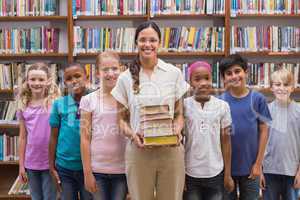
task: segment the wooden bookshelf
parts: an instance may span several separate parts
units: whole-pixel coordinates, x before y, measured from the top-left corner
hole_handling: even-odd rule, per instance
[[[239,54],[243,56],[250,57],[298,57],[300,56],[300,52],[274,52],[266,51],[254,52],[250,52],[247,51],[243,52],[236,52]]]
[[[182,18],[199,19],[203,19],[220,18],[224,18],[225,16],[225,14],[210,14],[212,15],[206,14],[157,14],[149,17],[152,19],[173,19]]]
[[[18,129],[19,127],[19,125],[17,124],[6,123],[0,122],[0,130],[7,129]]]
[[[66,21],[68,17],[66,16],[1,16],[0,18],[0,22],[5,21],[15,21],[13,22],[20,21]]]
[[[204,57],[221,57],[225,55],[225,53],[223,52],[158,52],[158,56],[161,57],[195,57],[199,56]],[[78,58],[91,57],[95,57],[100,53],[77,53],[75,57]],[[122,57],[133,57],[137,55],[136,51],[131,53],[120,53],[118,54]]]
[[[0,94],[13,94],[13,90],[11,89],[0,89]]]
[[[18,161],[0,161],[0,165],[19,165]]]
[[[14,54],[6,54],[2,53],[1,55],[0,53],[0,59],[3,58],[25,58],[29,57],[30,58],[34,57],[43,58],[52,57],[59,58],[59,57],[63,58],[68,56],[68,54],[66,53],[30,53]]]
[[[264,17],[269,18],[300,18],[300,14],[239,14],[232,16],[231,14],[231,18],[262,18],[260,17],[266,18]]]
[[[0,183],[0,199],[10,200],[21,199],[25,200],[30,199],[30,196],[26,195],[8,195],[8,192],[15,180],[18,176],[18,168],[19,168],[18,164],[15,164],[15,162],[11,162],[11,164],[1,164],[0,167],[0,178],[1,176]]]
[[[148,15],[120,15],[122,16],[114,15],[102,15],[100,16],[73,16],[73,18],[75,21],[88,20],[146,20],[148,19]]]
[[[19,200],[29,200],[32,198],[28,195],[0,195],[0,199],[3,200],[12,200],[14,199]]]

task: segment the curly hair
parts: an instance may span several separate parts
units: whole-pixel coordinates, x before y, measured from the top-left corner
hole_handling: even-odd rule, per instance
[[[32,64],[28,69],[25,77],[21,84],[20,91],[18,95],[18,109],[23,110],[27,107],[30,102],[32,97],[32,93],[28,85],[28,75],[30,71],[35,70],[40,70],[45,72],[47,76],[48,79],[51,79],[51,71],[46,63],[41,62],[37,62],[37,63]],[[45,91],[44,97],[44,104],[45,108],[48,108],[56,98],[60,96],[60,91],[55,81],[51,81],[51,84],[48,85]]]

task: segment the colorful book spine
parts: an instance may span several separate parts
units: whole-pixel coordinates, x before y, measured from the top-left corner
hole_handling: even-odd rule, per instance
[[[232,26],[231,35],[231,53],[248,51],[251,52],[263,51],[274,52],[300,52],[300,27],[288,26],[281,26],[283,27],[275,26],[250,26],[244,27]]]
[[[113,15],[144,15],[146,14],[147,4],[147,0],[73,0],[73,16],[82,16],[86,15],[87,16],[92,15],[90,16]]]
[[[2,148],[1,147],[0,152],[2,160],[3,161],[17,161],[19,160],[18,151],[18,140],[19,136],[10,136],[4,133],[5,134],[1,134],[0,140],[1,139],[0,143]]]
[[[58,52],[59,48],[59,29],[57,28],[37,27],[28,29],[16,28],[4,28],[0,29],[0,53],[5,54],[11,54],[32,53],[39,53]]]
[[[150,3],[150,11],[151,16],[160,15],[160,14],[164,15],[175,14],[209,14],[207,15],[216,14],[224,14],[225,12],[225,1],[223,0],[196,0],[198,1],[192,0],[181,0],[183,1],[177,0],[151,0]]]
[[[166,52],[185,52],[189,51],[194,52],[224,52],[224,27],[162,27],[160,28],[162,35],[162,43],[159,51]],[[134,38],[135,28],[111,28],[107,27],[97,28],[85,28],[78,26],[74,26],[74,53],[91,53],[100,52],[107,49],[114,50],[121,52],[136,52],[136,48],[134,44]]]
[[[48,16],[59,15],[59,2],[56,0],[0,0],[0,16]]]
[[[269,15],[276,14],[300,14],[300,7],[299,0],[232,0],[231,3],[231,14],[232,16],[236,16],[238,14],[271,14]]]

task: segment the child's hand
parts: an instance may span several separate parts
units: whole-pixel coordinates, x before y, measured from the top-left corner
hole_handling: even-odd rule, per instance
[[[94,193],[98,191],[98,189],[96,181],[94,175],[91,173],[87,173],[86,175],[85,173],[84,180],[86,190],[90,192],[90,193]]]
[[[265,178],[263,174],[263,172],[260,177],[260,188],[263,190],[265,190],[266,185]]]
[[[58,192],[62,192],[61,182],[58,174],[56,170],[57,169],[52,168],[54,169],[50,169],[50,172],[52,176],[54,179],[55,184],[58,191]]]
[[[25,169],[24,167],[20,167],[19,170],[19,177],[22,183],[27,183],[28,180]]]
[[[235,186],[234,182],[231,176],[224,176],[224,185],[225,189],[229,192],[232,192],[234,190]]]
[[[298,172],[295,177],[294,182],[294,188],[296,189],[300,189],[300,172],[298,169]]]
[[[134,142],[136,146],[140,148],[144,148],[143,140],[143,136],[141,134],[137,133],[135,134],[134,134],[132,138],[132,142]]]
[[[254,178],[260,177],[260,176],[262,173],[262,165],[260,165],[256,163],[252,166],[251,172],[248,178],[251,179],[256,179]]]

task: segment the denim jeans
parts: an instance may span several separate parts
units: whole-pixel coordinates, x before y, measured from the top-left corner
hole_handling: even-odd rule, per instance
[[[56,189],[52,178],[50,174],[49,170],[36,170],[26,169],[27,174],[29,182],[29,188],[32,200],[55,200],[56,198]]]
[[[184,193],[184,200],[223,200],[224,188],[224,175],[222,171],[221,173],[214,177],[210,178],[196,178],[186,175],[186,190]]]
[[[78,191],[80,195],[80,200],[91,200],[92,196],[89,192],[85,190],[84,185],[84,178],[83,171],[81,170],[77,171],[64,168],[58,165],[56,165],[56,167],[59,177],[61,181],[62,192],[61,195],[61,200],[78,200]]]
[[[264,200],[280,200],[280,196],[282,196],[281,200],[282,199],[287,200],[296,200],[298,199],[297,195],[298,191],[297,190],[293,188],[294,181],[294,177],[290,176],[271,174],[264,174],[265,178],[266,188],[263,192],[263,196]]]
[[[232,177],[233,179],[235,184],[235,188],[233,192],[229,193],[225,192],[225,199],[228,200],[258,200],[259,198],[259,191],[260,189],[259,184],[259,180],[258,176],[256,179],[249,179],[248,176],[234,176]],[[239,191],[239,199],[238,196],[238,189]]]
[[[93,195],[93,199],[96,200],[124,200],[126,199],[127,191],[126,175],[124,174],[110,174],[94,173],[94,174],[97,184],[99,190],[95,193]]]

